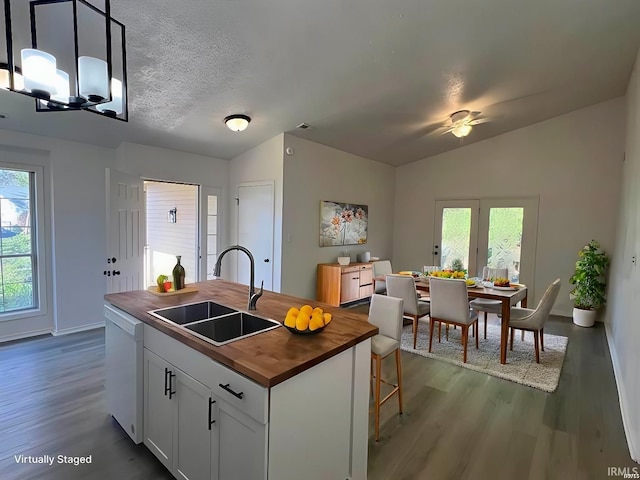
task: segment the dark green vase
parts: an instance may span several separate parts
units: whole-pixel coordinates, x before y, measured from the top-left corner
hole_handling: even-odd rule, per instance
[[[180,264],[181,256],[176,256],[177,263],[174,267],[172,272],[173,278],[173,286],[176,291],[184,288],[185,272],[184,267]]]

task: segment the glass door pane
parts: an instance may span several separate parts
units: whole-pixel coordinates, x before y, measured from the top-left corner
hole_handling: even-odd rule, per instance
[[[434,248],[434,264],[446,269],[456,269],[461,263],[463,269],[467,270],[469,275],[475,275],[477,244],[477,231],[479,204],[477,200],[452,201],[436,201],[436,220]]]
[[[207,195],[207,264],[206,271],[208,280],[213,279],[213,272],[217,257],[217,240],[218,212],[217,195]]]
[[[520,207],[494,208],[489,209],[488,247],[487,250],[487,266],[494,268],[508,268],[510,280],[514,282],[519,282],[520,278],[521,252],[523,226],[524,208]]]

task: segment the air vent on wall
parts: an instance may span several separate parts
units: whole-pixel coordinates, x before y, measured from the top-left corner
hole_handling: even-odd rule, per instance
[[[296,128],[303,129],[311,129],[311,126],[305,123],[301,123],[301,124],[296,127]]]

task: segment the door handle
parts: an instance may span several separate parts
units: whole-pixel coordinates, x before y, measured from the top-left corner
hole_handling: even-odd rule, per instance
[[[165,369],[164,388],[164,395],[166,396],[169,391],[170,391],[170,387],[168,387],[168,383],[167,379],[169,372],[169,370],[166,366]]]
[[[236,397],[237,398],[242,399],[244,394],[243,392],[239,392],[239,393],[236,392],[229,387],[229,383],[225,384],[220,383],[219,386]]]
[[[103,275],[110,276],[111,276],[111,272],[109,271],[105,271],[104,270]]]
[[[113,270],[112,274],[114,275],[112,276],[120,275],[120,271],[115,270]]]
[[[211,397],[209,399],[208,418],[208,430],[211,430],[212,425],[215,423],[215,419],[212,418],[212,407],[216,402],[214,399],[213,401]]]
[[[171,371],[169,371],[169,399],[171,399],[174,394],[175,396],[176,392],[177,391],[173,390],[173,379],[177,376]]]
[[[439,250],[438,252],[439,247],[438,245],[434,245],[434,248],[433,255],[439,255]]]
[[[267,258],[265,259],[264,260],[265,263],[269,263],[271,261]]]
[[[107,258],[107,263],[116,263],[116,258],[114,257],[110,257],[112,258]]]

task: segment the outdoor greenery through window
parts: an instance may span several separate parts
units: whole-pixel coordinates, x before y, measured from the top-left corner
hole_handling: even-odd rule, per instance
[[[34,205],[33,190],[34,174],[28,171],[0,168],[0,314],[33,308],[37,308],[35,285],[35,271],[36,259],[34,245]]]

